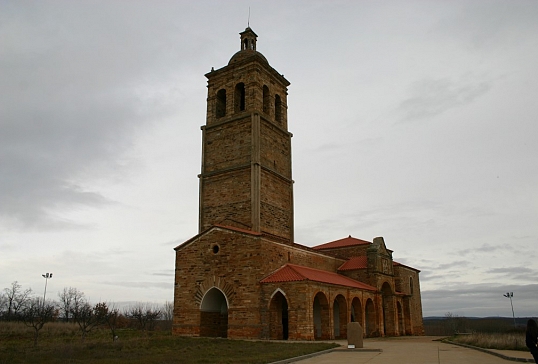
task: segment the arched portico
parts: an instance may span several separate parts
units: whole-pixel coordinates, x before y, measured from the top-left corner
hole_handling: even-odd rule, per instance
[[[314,332],[314,338],[317,340],[325,340],[330,339],[330,329],[329,325],[330,321],[329,308],[329,304],[327,298],[324,293],[318,292],[315,296],[313,302],[313,310]]]
[[[397,307],[397,311],[398,325],[398,334],[401,336],[405,335],[405,331],[404,316],[402,306],[400,302],[398,302],[396,303]]]
[[[405,334],[408,335],[412,335],[413,331],[411,321],[410,305],[409,298],[405,297],[403,301],[404,316],[405,328]]]
[[[365,306],[365,329],[366,337],[370,337],[379,336],[378,326],[377,324],[375,307],[374,303],[371,298],[367,298]]]
[[[333,303],[333,321],[334,339],[343,339],[347,338],[347,325],[348,319],[347,308],[347,304],[346,300],[343,295],[339,294],[336,297]]]
[[[385,282],[382,286],[381,290],[382,296],[382,303],[383,325],[384,329],[383,331],[384,335],[396,335],[395,315],[394,298],[392,289],[389,283]]]
[[[212,287],[205,293],[200,306],[200,336],[209,337],[227,337],[228,323],[228,303],[226,297],[222,291],[216,287]]]
[[[353,322],[357,322],[362,326],[360,327],[364,327],[363,316],[362,307],[360,299],[358,297],[354,297],[352,300],[351,304],[350,321]]]
[[[289,332],[288,301],[286,297],[279,288],[273,295],[271,299],[269,307],[270,315],[270,339],[277,340],[287,340],[289,336]]]

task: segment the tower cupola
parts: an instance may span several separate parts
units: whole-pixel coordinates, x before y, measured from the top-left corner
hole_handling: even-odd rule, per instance
[[[249,27],[247,27],[244,31],[240,33],[241,39],[241,50],[256,50],[256,44],[257,36],[255,32]]]

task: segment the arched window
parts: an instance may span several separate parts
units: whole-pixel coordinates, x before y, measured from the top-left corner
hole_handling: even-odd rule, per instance
[[[282,106],[281,99],[279,95],[275,95],[275,120],[279,122],[281,121],[282,117],[281,110]]]
[[[222,89],[217,92],[216,103],[216,117],[219,118],[225,116],[226,112],[226,89]]]
[[[270,98],[269,89],[265,84],[263,87],[263,112],[267,114],[269,114],[270,106]]]
[[[235,112],[244,111],[245,109],[245,87],[244,83],[240,83],[236,85],[235,90]]]
[[[249,43],[248,39],[244,39],[243,48],[243,50],[245,50],[249,49],[248,43]]]

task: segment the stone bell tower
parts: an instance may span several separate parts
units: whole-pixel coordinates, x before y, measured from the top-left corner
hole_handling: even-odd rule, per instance
[[[288,130],[287,119],[287,89],[289,82],[270,65],[265,57],[256,49],[257,36],[249,26],[241,34],[240,50],[234,54],[226,66],[206,74],[208,81],[207,114],[206,125],[202,126],[202,164],[199,179],[199,233],[214,225],[225,225],[248,230],[286,242],[293,242],[293,186],[291,162],[291,134]]]

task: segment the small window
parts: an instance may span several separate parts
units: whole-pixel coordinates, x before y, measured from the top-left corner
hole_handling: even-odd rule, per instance
[[[244,111],[245,109],[245,87],[244,83],[240,83],[236,85],[235,90],[235,112]]]
[[[220,248],[218,244],[214,244],[212,247],[212,251],[214,254],[218,254],[220,250]]]
[[[279,122],[280,122],[282,117],[281,112],[282,105],[281,103],[281,99],[279,95],[275,95],[275,120]]]
[[[409,277],[410,292],[411,296],[414,292],[413,278],[411,277]]]
[[[222,89],[217,92],[216,103],[216,117],[219,118],[225,116],[226,112],[226,89]]]

